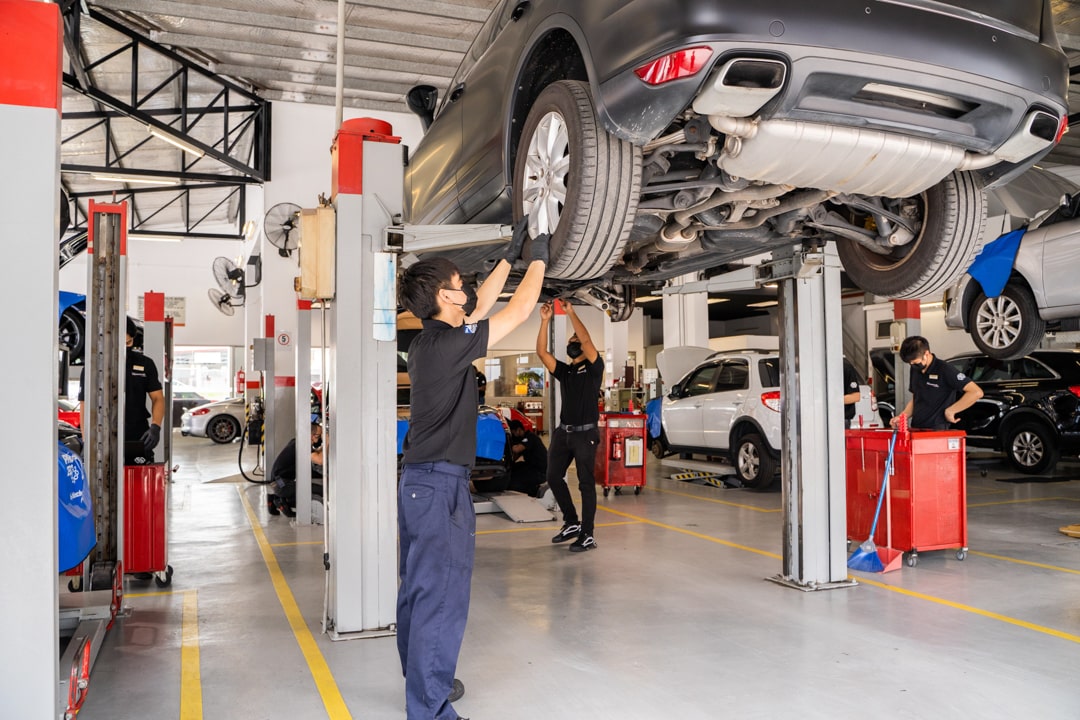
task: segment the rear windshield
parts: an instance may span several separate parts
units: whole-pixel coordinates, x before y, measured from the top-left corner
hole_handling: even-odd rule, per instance
[[[762,387],[771,388],[780,386],[780,363],[779,358],[767,358],[759,361],[758,366],[760,380]]]

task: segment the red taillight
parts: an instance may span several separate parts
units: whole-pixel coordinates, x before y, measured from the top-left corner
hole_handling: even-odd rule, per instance
[[[1075,396],[1080,397],[1080,385],[1068,386],[1068,390]]]
[[[659,85],[674,80],[694,75],[706,66],[712,54],[712,50],[707,47],[695,47],[677,51],[659,58],[635,70],[635,74],[648,85]]]
[[[769,409],[777,412],[781,412],[781,393],[778,391],[771,391],[769,392],[762,393],[761,398],[762,403]]]
[[[1054,142],[1058,144],[1069,129],[1069,120],[1067,115],[1063,115],[1060,122]]]
[[[191,415],[203,415],[208,414],[212,411],[208,408],[199,408],[191,411]]]

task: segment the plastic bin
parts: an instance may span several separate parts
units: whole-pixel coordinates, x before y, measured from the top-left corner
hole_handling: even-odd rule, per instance
[[[955,549],[957,558],[963,560],[967,553],[966,472],[965,434],[961,431],[915,431],[898,434],[894,453],[893,474],[889,480],[889,497],[883,507],[874,541],[878,546],[888,547],[890,515],[887,511],[891,502],[891,548],[908,553],[907,565],[916,566],[919,551]],[[854,542],[862,542],[868,537],[881,487],[892,432],[887,430],[847,430],[846,434],[847,490],[847,537]]]
[[[614,487],[617,495],[622,487],[633,486],[637,495],[645,485],[646,431],[646,415],[635,413],[601,413],[598,422],[600,441],[596,456],[594,469],[595,479],[602,486],[604,497],[608,496],[610,489]]]

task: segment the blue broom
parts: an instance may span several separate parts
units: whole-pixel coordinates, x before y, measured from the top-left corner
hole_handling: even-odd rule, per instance
[[[894,428],[890,441],[882,485],[868,539],[857,548],[848,559],[847,565],[850,569],[859,571],[881,573],[886,567],[880,558],[873,539],[876,532],[883,500],[888,490],[887,486],[893,463],[894,451],[898,430]]]

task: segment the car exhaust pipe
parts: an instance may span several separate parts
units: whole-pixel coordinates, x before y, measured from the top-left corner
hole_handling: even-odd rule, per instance
[[[733,117],[747,117],[752,115],[779,93],[785,83],[787,66],[779,60],[752,58],[735,58],[725,63],[713,76],[693,103],[694,110],[703,116],[722,115]]]

